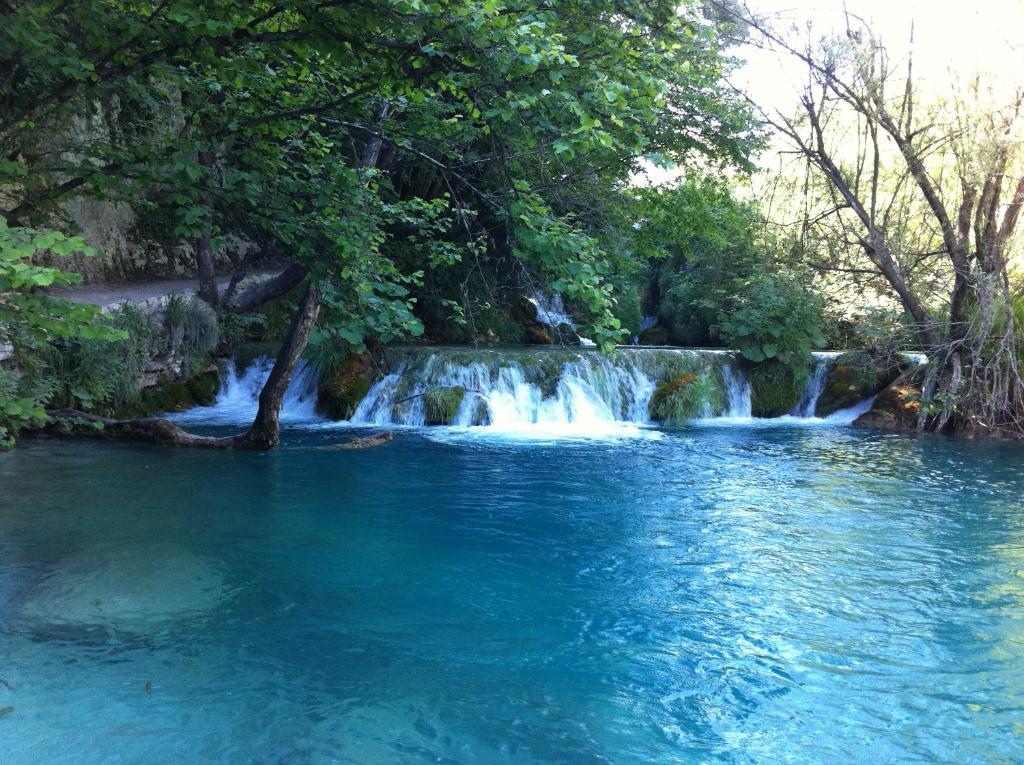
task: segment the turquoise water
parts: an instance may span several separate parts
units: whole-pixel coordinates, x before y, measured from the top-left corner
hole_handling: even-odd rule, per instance
[[[402,431],[390,446],[358,453],[308,449],[340,438],[335,430],[288,431],[284,448],[265,456],[77,443],[30,443],[0,457],[0,762],[6,763],[805,763],[896,762],[1017,763],[1024,757],[1024,449],[1013,445],[887,436],[831,427],[706,427],[622,439],[509,441],[444,431]]]

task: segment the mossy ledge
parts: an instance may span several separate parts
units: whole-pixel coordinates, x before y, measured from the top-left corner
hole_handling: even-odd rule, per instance
[[[425,423],[429,425],[447,425],[453,422],[465,396],[465,388],[458,386],[436,388],[426,391],[423,396]]]

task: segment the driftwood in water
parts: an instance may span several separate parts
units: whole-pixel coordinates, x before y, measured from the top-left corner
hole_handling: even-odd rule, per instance
[[[362,449],[375,447],[390,443],[393,439],[393,433],[389,431],[383,431],[364,437],[352,437],[347,443],[310,447],[298,447],[308,450],[330,451]]]
[[[156,443],[162,445],[219,449],[246,449],[259,450],[269,448],[249,438],[249,432],[242,434],[225,437],[202,436],[187,432],[169,420],[151,417],[120,420],[102,417],[72,409],[47,410],[50,420],[41,432],[48,435],[106,440]]]

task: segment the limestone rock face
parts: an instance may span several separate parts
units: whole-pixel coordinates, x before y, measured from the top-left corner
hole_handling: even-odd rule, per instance
[[[916,429],[920,407],[921,392],[919,388],[897,381],[885,388],[876,398],[870,410],[856,419],[852,424],[856,427],[871,428],[902,432],[912,431]]]

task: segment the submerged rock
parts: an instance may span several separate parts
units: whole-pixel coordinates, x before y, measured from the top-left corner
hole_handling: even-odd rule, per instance
[[[141,633],[164,628],[167,622],[206,614],[219,606],[229,597],[230,591],[220,568],[212,561],[189,552],[168,549],[148,548],[106,555],[90,551],[60,561],[59,566],[26,598],[19,617],[33,629],[75,626],[98,627],[128,633]]]
[[[870,410],[859,417],[853,422],[853,426],[903,432],[916,430],[920,408],[921,389],[902,381],[896,381],[884,389],[876,398]]]
[[[393,440],[393,434],[389,431],[384,431],[364,437],[352,437],[347,443],[337,444],[319,448],[326,450],[350,450],[370,448],[387,444]]]
[[[425,421],[426,425],[447,425],[454,421],[466,393],[465,388],[458,386],[433,388],[423,394],[423,398]]]

